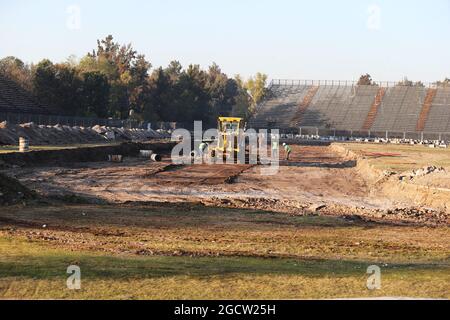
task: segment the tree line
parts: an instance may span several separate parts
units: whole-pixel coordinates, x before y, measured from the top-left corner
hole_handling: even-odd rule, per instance
[[[213,124],[219,116],[237,116],[247,118],[251,116],[256,106],[263,98],[266,93],[267,75],[260,73],[246,80],[237,75],[233,78],[228,77],[215,62],[204,71],[199,65],[192,64],[184,68],[178,61],[173,61],[166,67],[152,68],[151,62],[143,55],[134,50],[131,44],[121,46],[111,35],[97,42],[97,47],[79,60],[71,57],[61,64],[45,59],[36,64],[27,64],[15,57],[6,57],[0,61],[0,72],[34,94],[40,103],[51,108],[62,115],[125,119],[133,119],[142,121],[189,122],[200,120]]]
[[[414,82],[410,80],[406,77],[405,76],[402,80],[397,82],[396,85],[399,86],[408,86],[421,87],[425,87],[424,83],[420,81]],[[358,79],[357,85],[377,85],[377,83],[372,79],[371,75],[367,73],[360,76],[359,81]],[[433,83],[434,85],[439,86],[450,86],[450,78],[446,78],[442,81],[437,81]]]

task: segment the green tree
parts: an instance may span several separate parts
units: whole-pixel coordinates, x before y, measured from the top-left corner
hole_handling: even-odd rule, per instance
[[[77,70],[71,67],[67,64],[55,64],[56,71],[55,78],[56,79],[55,98],[54,106],[62,110],[62,113],[68,115],[83,115],[81,96],[82,88],[82,80],[78,76]]]
[[[114,41],[113,37],[110,35],[102,40],[97,40],[97,49],[93,51],[86,56],[80,61],[79,68],[81,72],[100,72],[107,76],[110,87],[109,102],[109,115],[116,117],[125,118],[129,115],[131,110],[138,114],[143,112],[144,107],[147,103],[146,98],[150,89],[148,73],[152,65],[146,60],[144,55],[140,55],[132,48],[131,44],[125,45],[121,45]]]
[[[17,58],[12,56],[8,56],[0,60],[0,74],[12,80],[25,89],[31,91],[33,86],[32,83],[32,78],[31,67],[23,62],[23,61]]]
[[[375,83],[373,81],[371,75],[367,73],[368,74],[361,75],[357,83],[357,85],[363,85],[368,86],[375,85]]]
[[[400,86],[409,86],[422,87],[426,86],[420,81],[414,82],[410,80],[406,77],[404,77],[402,81],[400,81],[395,85]]]
[[[169,65],[164,71],[168,76],[169,77],[171,82],[174,84],[179,81],[183,68],[179,61],[174,61],[176,60],[169,62]]]
[[[164,69],[160,67],[153,72],[150,78],[150,91],[144,107],[144,113],[145,119],[155,121],[173,121],[178,119],[177,111],[174,104],[175,97],[171,94],[173,90],[171,81]]]
[[[206,90],[205,90],[207,78],[207,74],[205,71],[201,70],[199,65],[189,65],[187,69],[183,71],[176,85],[176,90],[179,94],[179,96],[175,103],[179,113],[182,114],[187,122],[192,122],[197,120],[209,122],[212,117],[211,110],[209,104],[209,96]]]
[[[34,91],[40,102],[51,107],[55,110],[64,115],[81,115],[84,113],[82,109],[81,88],[82,82],[77,73],[76,69],[67,64],[54,64],[48,60],[43,60],[36,66],[33,77]]]
[[[82,111],[85,116],[94,116],[102,118],[105,118],[109,116],[108,112],[109,110],[109,94],[110,88],[107,77],[103,73],[96,71],[83,73],[82,94],[82,100],[83,106]]]
[[[185,70],[178,61],[173,61],[165,68],[159,68],[151,72],[152,64],[142,55],[137,53],[130,44],[122,45],[114,41],[113,36],[97,41],[97,47],[79,60],[72,56],[64,63],[54,64],[49,60],[44,60],[35,66],[28,66],[18,59],[10,56],[0,61],[0,70],[12,74],[17,74],[25,80],[29,72],[30,85],[42,104],[51,106],[61,114],[106,117],[128,118],[132,114],[132,118],[141,120],[191,122],[195,120],[201,120],[209,124],[215,125],[217,117],[235,114],[248,118],[258,103],[265,97],[267,76],[260,72],[245,82],[239,77],[229,78],[215,62],[206,70],[201,69],[199,65],[190,64]]]
[[[264,98],[267,90],[266,85],[268,77],[267,75],[258,72],[255,76],[250,78],[246,81],[244,86],[248,92],[252,100],[252,103],[249,111],[250,111],[251,115],[255,111],[256,107]]]
[[[223,73],[218,65],[215,63],[209,67],[206,84],[206,89],[210,97],[211,116],[214,117],[209,121],[216,121],[217,116],[226,116],[231,115],[233,107],[237,101],[235,99],[238,94],[238,85],[234,79],[229,79],[227,75]]]
[[[56,68],[52,62],[48,59],[44,59],[35,66],[33,77],[33,84],[34,92],[39,101],[44,105],[55,107],[56,99],[55,101],[57,84],[56,73]]]
[[[240,117],[246,119],[247,121],[251,114],[251,108],[253,100],[248,93],[245,85],[244,81],[240,75],[235,75],[235,82],[237,86],[238,90],[237,95],[235,98],[235,103],[233,107],[232,115],[236,117]]]

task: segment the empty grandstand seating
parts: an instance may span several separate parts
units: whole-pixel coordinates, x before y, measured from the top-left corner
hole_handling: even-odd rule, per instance
[[[409,86],[395,86],[391,88],[388,88],[373,126],[372,125],[372,130],[377,131],[382,131],[386,130],[404,132],[402,131],[411,132],[416,131],[417,124],[421,110],[422,110],[427,90],[425,87]]]
[[[424,129],[433,101],[436,95],[437,89],[433,88],[429,88],[427,92],[423,106],[422,110],[420,113],[416,128],[416,131],[420,131],[418,132],[424,131]]]
[[[309,88],[307,93],[306,94],[303,98],[299,105],[295,115],[291,122],[293,127],[294,126],[298,126],[301,122],[304,116],[307,109],[310,105],[316,94],[319,89],[319,87],[317,86],[313,86]]]
[[[450,86],[445,88],[437,88],[436,94],[428,114],[428,118],[425,124],[424,129],[425,132],[450,132]]]
[[[41,114],[48,114],[52,112],[48,108],[44,107],[37,103],[33,96],[13,81],[1,75],[0,76],[0,112],[6,113],[7,112]]]
[[[309,127],[326,128],[340,130],[382,132],[386,131],[397,132],[450,132],[450,87],[429,88],[422,86],[380,86],[376,85],[364,86],[356,85],[344,81],[330,82],[323,84],[304,81],[293,82],[277,82],[269,87],[269,93],[264,101],[259,106],[255,115],[249,122],[249,126],[255,128],[266,128],[295,129],[299,127]]]
[[[362,130],[371,130],[372,127],[375,121],[376,117],[378,113],[378,110],[381,104],[383,99],[386,92],[386,88],[379,88],[379,89],[371,108],[362,128]]]
[[[270,95],[270,99],[267,99],[258,109],[259,116],[252,119],[251,124],[254,127],[283,128],[290,127],[292,120],[297,113],[299,106],[299,102],[302,101],[307,94],[311,86],[303,85],[298,86],[275,86],[271,87]]]
[[[339,125],[335,122],[341,117],[341,112],[346,111],[340,107],[348,105],[351,98],[351,86],[343,86],[323,85],[325,86],[320,86],[311,102],[310,106],[305,112],[300,123],[297,125],[302,126],[331,127]]]

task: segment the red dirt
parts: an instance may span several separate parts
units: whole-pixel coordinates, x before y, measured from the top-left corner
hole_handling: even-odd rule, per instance
[[[232,179],[244,171],[250,168],[252,165],[245,165],[219,164],[217,165],[198,165],[180,166],[174,170],[164,171],[156,174],[154,177],[158,184],[165,185],[180,185],[184,186],[197,185],[214,185],[233,182]]]
[[[395,153],[384,153],[368,152],[364,152],[362,153],[364,156],[377,157],[401,157],[402,155],[403,154]]]

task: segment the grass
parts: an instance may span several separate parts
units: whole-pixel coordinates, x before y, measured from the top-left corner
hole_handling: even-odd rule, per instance
[[[450,168],[450,149],[432,149],[422,145],[409,145],[387,144],[371,144],[349,143],[344,143],[343,146],[348,149],[357,153],[365,156],[374,167],[383,170],[388,170],[400,172],[419,168],[432,165],[443,167]],[[368,153],[389,153],[398,154],[398,156],[371,156],[366,154]]]
[[[18,207],[1,210],[0,216],[0,298],[163,299],[278,299],[396,296],[450,298],[449,228],[428,228],[355,223],[332,217],[300,217],[245,210],[164,205],[130,206],[108,206],[74,205],[61,207]],[[80,265],[82,275],[82,290],[74,291],[66,289],[66,268],[72,264]],[[367,266],[377,263],[382,269],[382,290],[369,291],[366,287]]]
[[[72,249],[103,251],[120,253],[161,254],[178,254],[201,256],[246,256],[316,258],[410,263],[419,261],[424,263],[448,260],[448,246],[443,245],[450,242],[450,232],[447,227],[433,228],[356,223],[335,217],[307,216],[295,216],[251,210],[216,208],[193,206],[150,205],[146,206],[108,206],[74,205],[62,207],[22,207],[10,208],[0,213],[0,220],[4,225],[21,226],[26,222],[27,229],[17,229],[13,236],[25,239],[42,240],[43,234],[57,239],[45,241],[50,245]],[[28,234],[28,229],[37,230],[39,234]],[[48,227],[45,231],[41,229],[44,224]]]
[[[142,257],[108,256],[104,254],[70,252],[48,248],[38,244],[0,239],[0,298],[38,298],[51,299],[58,298],[94,299],[272,299],[329,298],[389,296],[429,297],[444,298],[450,297],[446,284],[450,281],[449,269],[430,265],[390,265],[382,267],[382,289],[370,292],[366,287],[368,263],[351,261],[244,258],[232,257],[228,258],[154,257]],[[80,291],[68,290],[66,286],[66,268],[73,263],[81,267],[82,287]]]

